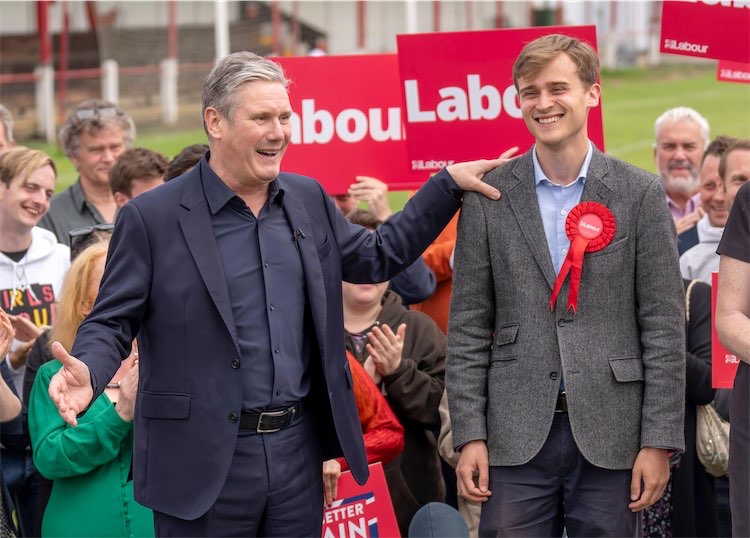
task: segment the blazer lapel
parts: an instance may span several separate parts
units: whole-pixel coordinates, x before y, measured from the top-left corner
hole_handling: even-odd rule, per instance
[[[613,191],[609,184],[614,178],[610,177],[608,164],[603,153],[594,147],[591,161],[589,166],[581,199],[581,201],[592,201],[600,203],[607,206],[611,195]]]
[[[302,263],[305,277],[306,291],[319,344],[322,346],[325,341],[327,313],[327,299],[325,283],[319,258],[317,252],[318,246],[315,242],[315,236],[310,218],[301,201],[295,197],[291,189],[285,187],[283,206],[285,213],[293,232]],[[283,189],[283,180],[277,179],[280,184]]]
[[[530,150],[518,159],[512,171],[513,175],[510,184],[503,188],[502,196],[507,199],[519,225],[526,241],[539,267],[542,271],[552,290],[556,277],[550,255],[535,189],[533,164]]]
[[[240,351],[237,332],[233,317],[230,298],[212,226],[209,209],[203,191],[199,173],[195,173],[195,177],[190,181],[186,181],[181,204],[187,211],[180,217],[179,222],[187,244],[209,294],[230,334],[239,355]]]

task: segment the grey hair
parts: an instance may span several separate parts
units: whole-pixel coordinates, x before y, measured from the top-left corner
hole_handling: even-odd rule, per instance
[[[692,121],[699,126],[701,135],[704,141],[702,150],[705,150],[710,142],[710,130],[708,121],[699,113],[693,109],[688,107],[676,107],[666,111],[656,119],[654,126],[654,141],[658,140],[659,132],[664,123],[675,123],[687,120]]]
[[[9,110],[0,103],[0,123],[3,125],[5,133],[5,137],[10,144],[12,144],[15,142],[13,134],[13,126],[14,122],[13,117]]]
[[[136,130],[133,119],[114,103],[104,100],[91,99],[81,102],[69,115],[64,125],[60,129],[58,135],[59,142],[65,154],[69,158],[77,156],[80,149],[80,135],[85,132],[95,135],[102,130],[118,126],[123,132],[123,139],[126,149],[130,147],[135,140]],[[85,110],[107,110],[114,109],[114,115],[106,115],[96,114],[82,119],[77,116],[79,112]]]
[[[241,51],[226,55],[216,63],[204,82],[202,92],[202,114],[205,119],[205,112],[209,107],[213,108],[226,118],[231,120],[237,105],[236,95],[241,87],[248,82],[263,81],[277,82],[287,89],[289,82],[280,65],[273,61],[248,51]],[[208,133],[204,118],[204,130]]]

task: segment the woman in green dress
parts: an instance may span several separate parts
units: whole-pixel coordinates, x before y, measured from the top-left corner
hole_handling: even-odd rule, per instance
[[[48,395],[49,380],[63,366],[56,359],[44,364],[38,369],[29,400],[28,419],[35,464],[40,474],[53,481],[51,495],[42,519],[42,536],[96,537],[131,537],[154,536],[153,513],[135,501],[130,473],[133,441],[132,426],[138,382],[137,352],[134,344],[132,355],[124,361],[105,391],[80,418],[77,427],[71,427],[62,420]],[[66,276],[51,341],[58,340],[69,350],[78,325],[93,306],[103,272],[107,243],[97,243],[88,248],[77,257]]]

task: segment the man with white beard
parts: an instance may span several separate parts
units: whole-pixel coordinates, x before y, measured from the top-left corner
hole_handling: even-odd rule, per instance
[[[656,121],[654,127],[655,136],[654,153],[657,172],[661,177],[666,191],[666,201],[674,218],[678,236],[678,247],[680,254],[698,243],[698,239],[695,226],[704,214],[700,206],[701,200],[698,191],[700,180],[699,172],[702,155],[710,140],[709,125],[707,120],[695,110],[687,107],[677,107],[665,111]]]

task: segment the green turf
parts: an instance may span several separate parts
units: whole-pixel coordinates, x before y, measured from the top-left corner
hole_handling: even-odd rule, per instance
[[[709,120],[712,135],[725,134],[740,137],[750,137],[750,85],[716,81],[716,69],[713,61],[698,65],[668,65],[653,69],[606,71],[602,73],[602,96],[606,149],[608,153],[648,170],[654,171],[652,144],[653,140],[653,122],[663,111],[676,106],[690,106],[702,113]],[[163,128],[158,130],[144,130],[137,136],[137,145],[153,149],[171,158],[185,146],[206,141],[203,129],[181,130]],[[62,190],[75,180],[76,172],[56,145],[30,141],[18,141],[47,152],[54,158],[59,170],[57,190]],[[407,193],[391,193],[392,208],[402,208]]]
[[[750,137],[750,85],[716,81],[715,64],[700,67],[668,66],[655,70],[620,71],[602,74],[602,96],[606,149],[608,153],[647,170],[655,171],[652,145],[654,140],[653,125],[656,118],[667,109],[677,106],[688,106],[694,108],[707,118],[711,127],[711,137],[722,134],[745,138]]]

